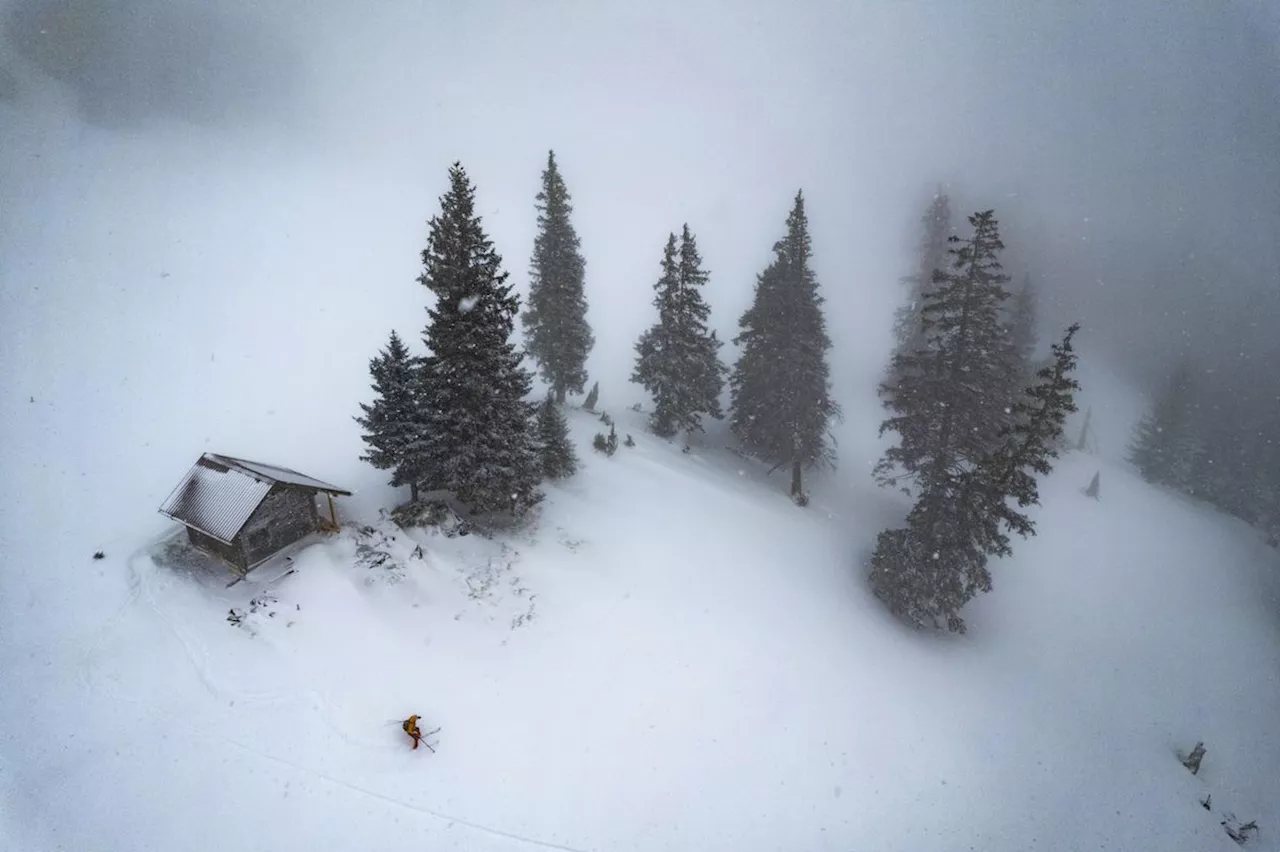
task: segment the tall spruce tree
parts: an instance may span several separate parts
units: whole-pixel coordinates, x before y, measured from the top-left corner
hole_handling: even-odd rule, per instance
[[[531,420],[534,406],[524,400],[532,385],[532,376],[521,366],[522,355],[511,340],[519,304],[498,256],[475,213],[474,188],[460,163],[450,169],[450,188],[441,198],[441,211],[431,220],[427,248],[421,253],[425,271],[418,280],[436,296],[424,337],[429,353],[420,372],[419,397],[425,421],[416,448],[426,488],[451,492],[474,512],[507,511],[519,513],[538,501],[539,462],[534,448]]]
[[[362,438],[368,449],[360,458],[379,470],[392,470],[391,485],[396,486],[410,485],[411,499],[416,502],[418,495],[418,480],[421,472],[414,467],[409,451],[419,430],[419,414],[415,392],[418,363],[393,329],[386,348],[369,363],[375,397],[371,404],[359,404],[364,414],[354,419],[365,429]]]
[[[726,369],[717,356],[722,342],[706,327],[710,309],[703,300],[701,290],[709,278],[697,249],[695,238],[686,223],[679,241],[671,233],[665,247],[654,303],[658,310],[658,322],[643,333],[636,345],[637,361],[631,380],[646,388],[653,397],[654,409],[649,422],[653,432],[662,437],[671,437],[682,431],[702,431],[701,416],[705,414],[717,419],[724,417],[719,401]]]
[[[831,348],[816,277],[810,265],[812,250],[802,192],[797,194],[787,221],[787,235],[774,244],[774,261],[758,275],[753,304],[739,320],[740,332],[733,342],[741,347],[741,355],[730,378],[732,406],[731,429],[748,453],[774,465],[791,467],[791,496],[803,501],[802,471],[820,464],[834,464],[835,453],[829,427],[840,415],[839,407],[832,398],[826,352]]]
[[[882,484],[913,483],[920,492],[928,492],[993,451],[1013,418],[1010,388],[1014,385],[1006,330],[1001,320],[1001,306],[1008,297],[998,255],[1003,247],[993,210],[968,217],[974,232],[970,238],[951,237],[952,268],[934,272],[935,288],[926,294],[921,312],[924,337],[917,351],[895,354],[891,367],[897,383],[887,382],[879,388],[890,416],[879,429],[898,433],[899,444],[889,449],[874,469]]]
[[[1075,409],[1074,394],[1079,387],[1072,375],[1077,364],[1071,341],[1079,327],[1071,326],[1061,343],[1053,346],[1053,362],[1037,373],[1037,380],[1017,403],[1016,418],[1004,431],[1000,447],[967,466],[951,471],[945,479],[932,481],[909,515],[906,527],[881,532],[871,562],[871,588],[896,615],[913,624],[965,632],[965,624],[958,612],[975,594],[992,590],[987,558],[1011,553],[1009,534],[1034,535],[1034,524],[1020,509],[1039,503],[1035,474],[1048,474],[1060,443],[1066,416]]]
[[[572,205],[552,150],[542,175],[542,189],[536,197],[538,231],[530,266],[531,287],[527,309],[522,315],[529,353],[538,364],[541,375],[551,386],[558,402],[564,403],[567,392],[582,393],[587,376],[584,364],[595,341],[586,317],[587,305],[584,290],[585,261],[581,253],[579,238],[570,220]]]
[[[895,354],[912,354],[924,346],[925,334],[921,312],[925,303],[925,297],[935,286],[934,272],[949,267],[949,239],[955,234],[949,198],[939,187],[921,219],[916,268],[901,280],[907,289],[905,301],[895,313],[894,331],[896,344]],[[888,380],[891,384],[896,382],[897,378],[891,363]]]
[[[982,507],[986,517],[998,519],[1007,529],[1025,537],[1034,533],[1034,524],[1026,515],[1013,508],[1011,500],[1022,508],[1038,504],[1039,498],[1035,475],[1048,475],[1060,451],[1067,417],[1076,410],[1075,394],[1081,388],[1073,375],[1078,364],[1072,341],[1080,326],[1074,323],[1066,332],[1062,341],[1053,345],[1050,363],[1037,372],[1035,383],[1026,389],[1014,407],[1014,425],[1008,429],[1000,447],[977,466],[970,491],[982,495],[976,504]],[[994,555],[1006,555],[1009,551],[1007,538],[1002,538],[993,531],[982,540],[985,551]]]

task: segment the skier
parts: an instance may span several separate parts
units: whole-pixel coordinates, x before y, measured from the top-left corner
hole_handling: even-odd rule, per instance
[[[418,726],[419,715],[414,714],[409,717],[402,723],[402,727],[405,732],[413,741],[413,749],[417,750],[420,743],[422,741],[423,735]]]

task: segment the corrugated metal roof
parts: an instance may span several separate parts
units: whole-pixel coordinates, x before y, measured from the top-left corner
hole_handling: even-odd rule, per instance
[[[230,543],[271,489],[273,482],[261,480],[228,466],[224,471],[205,465],[207,455],[191,469],[160,508],[160,512],[184,524],[195,528],[225,543]]]
[[[276,482],[350,496],[350,492],[332,485],[305,475],[288,468],[226,456],[209,453],[204,455],[228,467],[240,468],[247,473],[265,477]]]

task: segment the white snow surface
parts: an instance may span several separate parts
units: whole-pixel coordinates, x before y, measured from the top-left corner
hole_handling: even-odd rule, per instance
[[[859,567],[879,530],[902,506],[841,476],[820,484],[809,509],[792,506],[779,481],[707,440],[690,452],[642,433],[642,414],[613,414],[638,443],[607,458],[586,448],[599,423],[582,411],[570,417],[584,469],[549,495],[528,530],[492,538],[400,530],[377,513],[393,496],[351,457],[316,472],[370,487],[348,503],[343,533],[313,539],[228,589],[217,568],[190,554],[149,502],[113,504],[114,479],[29,452],[42,433],[19,429],[5,450],[3,644],[1,811],[10,849],[818,850],[1237,849],[1218,825],[1226,811],[1260,822],[1264,849],[1280,834],[1280,689],[1274,553],[1242,526],[1107,466],[1100,503],[1080,494],[1097,460],[1072,454],[1045,485],[1039,535],[995,567],[995,591],[969,607],[970,634],[944,638],[903,629],[868,592]],[[437,752],[410,750],[397,720],[420,713]],[[1202,739],[1208,750],[1200,776],[1191,776],[1176,756]]]
[[[0,850],[53,850],[677,850],[1236,850],[1219,824],[1228,812],[1262,827],[1250,849],[1276,849],[1280,833],[1280,645],[1277,554],[1243,524],[1140,482],[1117,460],[1142,401],[1106,388],[1106,370],[1085,360],[1081,376],[1106,460],[1072,453],[1043,485],[1038,534],[994,567],[995,590],[967,607],[968,635],[939,637],[903,629],[868,592],[861,567],[879,530],[905,516],[905,500],[871,483],[881,411],[874,392],[887,350],[898,260],[869,251],[853,259],[867,291],[822,277],[832,299],[834,387],[845,412],[838,471],[815,482],[809,508],[791,505],[782,480],[725,451],[719,430],[686,453],[643,432],[627,376],[634,333],[651,321],[652,243],[606,238],[644,229],[589,210],[588,180],[577,191],[593,278],[594,366],[605,406],[637,444],[608,459],[588,449],[599,424],[582,411],[569,418],[584,469],[549,493],[529,529],[492,540],[393,531],[378,513],[404,498],[364,463],[354,413],[369,394],[368,364],[394,326],[415,348],[426,319],[418,253],[442,172],[375,173],[253,145],[257,155],[218,159],[218,143],[172,129],[151,145],[52,120],[1,125],[22,166],[5,174],[18,202],[0,232],[0,805]],[[155,510],[205,450],[288,466],[357,492],[336,502],[345,530],[294,550],[294,574],[278,559],[231,588],[172,546],[176,527]],[[523,186],[476,166],[496,243],[516,269],[531,239],[537,156]],[[725,339],[762,261],[742,240],[741,221],[716,219],[705,248],[726,296],[712,300]],[[397,721],[419,712],[438,751],[411,751]],[[832,207],[819,262],[847,247]],[[1208,751],[1195,777],[1175,756],[1203,739]],[[487,145],[446,139],[426,163]],[[1080,492],[1101,467],[1101,501]],[[759,203],[772,234],[776,199]],[[381,548],[392,567],[366,567]],[[654,223],[671,211],[653,202]]]

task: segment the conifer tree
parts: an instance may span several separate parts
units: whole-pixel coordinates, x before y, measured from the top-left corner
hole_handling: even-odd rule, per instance
[[[536,425],[537,431],[537,444],[541,465],[542,476],[548,479],[559,479],[571,476],[576,472],[578,462],[569,439],[568,426],[565,418],[555,401],[554,393],[549,393],[538,409]]]
[[[1077,362],[1072,340],[1080,327],[1075,323],[1067,331],[1062,341],[1053,345],[1050,364],[1037,373],[1035,384],[1026,389],[1014,407],[1014,424],[1007,430],[1002,445],[976,467],[974,477],[983,500],[975,502],[989,518],[997,518],[1008,529],[1024,537],[1034,533],[1034,525],[1026,515],[1013,508],[1011,501],[1024,508],[1039,503],[1036,475],[1046,475],[1051,472],[1052,460],[1058,457],[1067,417],[1077,410],[1074,398],[1080,386],[1073,376]],[[984,548],[990,554],[1005,555],[1009,552],[1007,540],[993,534],[984,539]]]
[[[925,297],[935,286],[934,272],[949,267],[949,240],[954,233],[949,197],[939,188],[920,221],[920,233],[916,269],[901,281],[908,287],[905,302],[895,313],[894,331],[896,344],[895,354],[910,355],[925,345],[925,333],[921,312],[925,303]],[[898,378],[892,360],[887,380],[890,385],[896,384]]]
[[[520,303],[501,268],[501,261],[475,212],[475,190],[460,163],[450,168],[450,188],[441,198],[441,211],[431,220],[427,247],[422,253],[424,271],[418,280],[436,296],[424,337],[430,355],[424,360],[418,394],[425,420],[416,449],[426,488],[451,492],[474,512],[507,511],[520,513],[538,500],[539,463],[533,444],[532,405],[524,400],[532,387],[532,377],[521,365],[522,355],[511,340]]]
[[[686,223],[679,241],[671,233],[665,247],[654,303],[659,313],[658,323],[644,332],[636,345],[637,359],[632,380],[646,388],[654,399],[654,411],[650,418],[650,427],[655,434],[669,438],[682,431],[702,431],[701,416],[705,414],[717,419],[724,417],[719,400],[723,387],[726,369],[717,356],[721,343],[707,327],[709,311],[700,291],[709,278],[697,250],[695,238]]]
[[[554,153],[549,151],[547,165],[542,175],[542,190],[536,197],[538,231],[530,267],[531,285],[528,306],[522,317],[526,332],[528,352],[538,364],[541,375],[551,386],[558,402],[564,403],[567,392],[582,393],[586,379],[585,362],[595,341],[586,317],[587,305],[584,290],[585,261],[581,253],[579,239],[570,220],[572,208],[568,191],[558,169]]]
[[[1034,524],[1021,509],[1039,503],[1035,474],[1048,474],[1060,443],[1066,416],[1075,409],[1074,394],[1079,387],[1072,376],[1076,361],[1071,342],[1078,326],[1071,326],[1062,342],[1053,347],[1053,363],[1039,371],[1036,382],[1017,403],[1017,415],[1003,433],[1001,446],[972,464],[949,471],[944,479],[933,479],[908,516],[907,527],[881,532],[871,562],[872,589],[896,615],[918,626],[944,627],[957,633],[966,630],[959,611],[975,594],[992,590],[987,558],[1011,553],[1009,534],[1034,535]]]
[[[885,383],[879,388],[890,415],[879,430],[897,432],[900,444],[889,449],[874,471],[882,484],[895,485],[906,479],[923,493],[945,483],[953,473],[977,462],[994,450],[1012,417],[1010,388],[1014,385],[1006,331],[1001,321],[1001,306],[1008,297],[998,255],[1003,247],[993,210],[968,217],[974,233],[969,239],[951,238],[952,268],[935,272],[935,288],[925,295],[922,311],[924,341],[915,352],[896,354],[891,369],[898,378],[897,384]]]
[[[584,401],[583,408],[587,411],[594,411],[595,407],[598,402],[599,396],[599,382],[594,382]]]
[[[829,426],[840,417],[839,406],[832,400],[826,352],[831,348],[816,277],[810,265],[812,250],[803,196],[798,192],[787,220],[787,235],[774,244],[774,261],[758,276],[753,303],[739,321],[740,332],[733,342],[741,347],[741,355],[730,378],[732,405],[731,428],[746,452],[773,465],[790,467],[792,498],[803,499],[802,471],[820,464],[833,464],[835,454]]]
[[[359,404],[364,414],[355,418],[365,431],[362,438],[368,448],[360,458],[379,470],[392,470],[391,485],[396,486],[410,485],[411,499],[416,502],[418,495],[418,471],[414,468],[408,452],[419,427],[419,417],[415,394],[417,362],[393,329],[386,348],[369,363],[375,397],[371,404]]]

